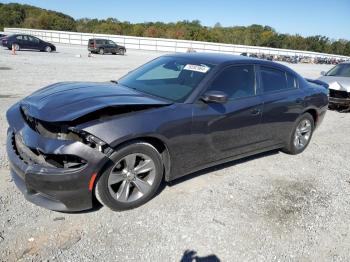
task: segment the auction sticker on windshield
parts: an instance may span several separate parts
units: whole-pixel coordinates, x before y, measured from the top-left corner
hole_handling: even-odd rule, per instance
[[[204,65],[195,65],[187,64],[184,68],[184,70],[188,70],[202,73],[206,73],[208,72],[210,68],[208,66]]]

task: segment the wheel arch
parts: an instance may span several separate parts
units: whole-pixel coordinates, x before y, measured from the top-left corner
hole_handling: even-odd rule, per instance
[[[305,113],[309,113],[313,118],[314,122],[314,126],[316,127],[318,123],[318,114],[316,109],[314,108],[310,108],[306,110],[302,113],[304,114]]]
[[[131,139],[118,144],[118,145],[114,146],[115,149],[118,150],[118,148],[123,147],[136,142],[144,142],[148,143],[154,147],[159,153],[161,157],[164,168],[164,175],[165,181],[169,181],[170,179],[170,172],[171,162],[170,153],[168,147],[164,141],[157,137],[151,136],[140,136],[142,137],[133,138]]]

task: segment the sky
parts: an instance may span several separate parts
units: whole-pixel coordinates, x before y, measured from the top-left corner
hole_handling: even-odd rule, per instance
[[[28,4],[65,13],[75,18],[106,18],[111,17],[116,18],[121,21],[140,22],[154,22],[158,21],[167,22],[175,22],[181,20],[200,20],[203,26],[213,26],[218,22],[223,26],[248,25],[255,24],[268,25],[274,28],[280,33],[299,34],[303,36],[318,35],[328,36],[332,39],[345,39],[350,40],[350,0],[248,0],[174,0],[170,1],[152,0],[126,0],[122,1],[112,0],[26,0],[1,1],[2,3],[15,2]]]

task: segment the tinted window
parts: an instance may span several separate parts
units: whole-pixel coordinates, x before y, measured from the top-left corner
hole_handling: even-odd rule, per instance
[[[29,41],[36,43],[39,43],[39,39],[31,36],[28,36]]]
[[[16,36],[16,39],[21,40],[23,39],[22,35],[18,35],[20,36]]]
[[[255,95],[255,73],[253,65],[247,65],[243,66],[233,66],[226,69],[219,74],[212,83],[208,90],[222,91],[227,94],[229,99],[233,100],[232,99],[252,96]]]
[[[290,83],[287,82],[287,73],[279,70],[267,67],[261,67],[260,72],[261,72],[261,76],[262,84],[264,92],[272,92],[286,89],[291,88],[288,86],[293,86],[293,80],[290,80]]]

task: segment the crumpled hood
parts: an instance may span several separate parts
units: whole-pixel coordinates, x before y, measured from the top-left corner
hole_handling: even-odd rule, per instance
[[[21,107],[29,115],[40,120],[51,122],[61,122],[72,121],[91,112],[108,107],[131,105],[168,105],[169,103],[163,100],[154,98],[125,87],[111,83],[76,82],[64,82],[51,85],[41,89],[33,93],[29,96],[23,99],[20,103]]]
[[[318,79],[319,80],[320,80],[329,84],[329,89],[337,90],[342,91],[350,92],[350,77],[346,77],[328,76],[323,76]]]

